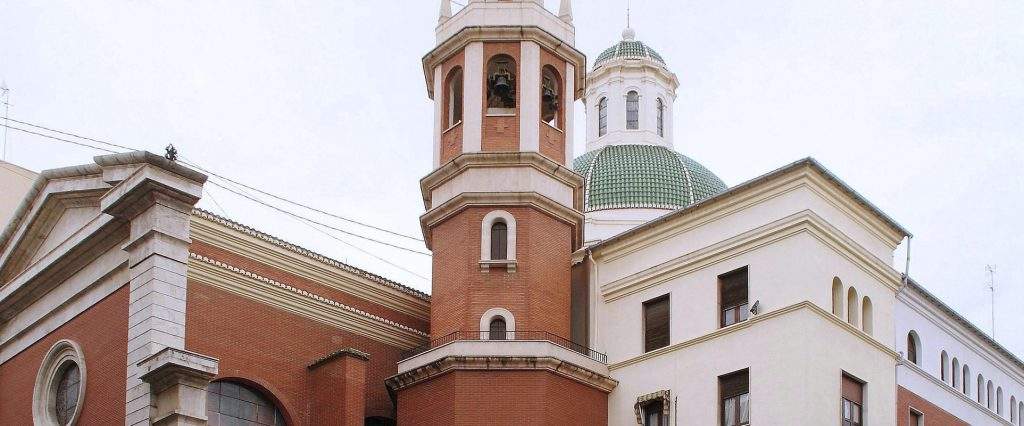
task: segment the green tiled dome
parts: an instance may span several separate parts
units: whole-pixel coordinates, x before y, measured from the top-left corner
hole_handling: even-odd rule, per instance
[[[619,58],[630,59],[647,59],[665,65],[663,58],[654,50],[640,41],[632,40],[623,40],[615,45],[607,49],[598,56],[595,62],[595,68],[606,62]]]
[[[699,163],[666,147],[647,145],[618,145],[604,147],[587,153],[573,160],[573,170],[585,177],[584,192],[584,212],[616,208],[648,208],[679,209],[726,191],[727,187],[723,181]]]

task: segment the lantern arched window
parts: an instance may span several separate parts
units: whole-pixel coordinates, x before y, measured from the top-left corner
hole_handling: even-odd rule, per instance
[[[487,70],[487,115],[514,115],[516,106],[517,70],[516,64],[513,58],[507,55],[496,55],[488,61]]]
[[[560,103],[560,77],[553,67],[549,66],[545,66],[542,71],[541,92],[541,120],[555,128],[561,128],[560,119],[561,112]]]

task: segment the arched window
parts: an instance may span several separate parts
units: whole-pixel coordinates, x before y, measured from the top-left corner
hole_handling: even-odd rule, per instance
[[[994,390],[993,381],[989,380],[986,386],[986,407],[990,409],[990,410],[994,408]]]
[[[907,352],[906,356],[909,361],[915,364],[919,364],[919,339],[915,331],[910,331],[907,336]]]
[[[286,426],[284,417],[273,401],[262,392],[247,385],[231,381],[216,381],[209,384],[207,391],[207,413],[209,424],[213,425],[240,424],[258,426]]]
[[[447,120],[446,126],[450,128],[461,122],[463,118],[463,73],[461,67],[456,67],[450,72],[446,82],[445,96],[447,96],[446,106]]]
[[[626,100],[626,129],[631,130],[635,130],[639,128],[639,94],[635,91],[631,91],[627,93]]]
[[[847,293],[847,322],[855,327],[859,326],[858,304],[859,300],[857,291],[854,287],[850,287]]]
[[[490,321],[489,328],[489,340],[506,340],[506,323],[504,319],[500,317],[496,317]]]
[[[665,106],[663,100],[659,97],[656,102],[657,106],[657,129],[659,137],[664,137],[664,122]]]
[[[549,65],[544,67],[542,71],[541,98],[541,120],[555,128],[561,128],[560,121],[560,79],[559,75],[555,69]]]
[[[1017,417],[1016,406],[1017,408],[1017,402],[1015,396],[1011,396],[1009,408],[1010,408],[1010,417],[1011,423],[1016,423],[1018,418]]]
[[[865,333],[869,334],[873,334],[873,305],[869,297],[865,296],[862,303],[862,329]]]
[[[513,57],[506,55],[496,55],[488,62],[487,71],[487,113],[491,115],[514,115],[516,106],[517,67]]]
[[[952,378],[952,386],[956,389],[960,389],[960,365],[958,360],[955,356],[952,360],[952,365],[951,369],[952,375],[951,380]]]
[[[962,374],[962,391],[965,395],[970,396],[970,381],[971,373],[970,369],[968,365],[964,364]]]
[[[1002,415],[1004,414],[1004,399],[1002,388],[998,386],[996,393],[996,410],[997,414]]]
[[[1018,402],[1018,422],[1020,425],[1024,425],[1024,402]]]
[[[940,357],[940,379],[945,383],[949,383],[949,359],[947,353],[943,350]]]
[[[832,313],[838,317],[843,319],[843,286],[842,282],[838,277],[834,277],[832,284]]]
[[[481,241],[480,250],[481,268],[488,269],[494,266],[505,266],[509,272],[515,272],[516,264],[516,220],[511,214],[503,210],[495,210],[486,214],[481,223]]]
[[[503,308],[491,308],[484,313],[480,319],[480,340],[515,340],[514,333],[516,329],[514,316],[511,312]]]
[[[980,405],[985,403],[984,399],[985,391],[985,382],[982,374],[977,375],[977,401]]]
[[[490,247],[490,260],[507,260],[507,243],[508,225],[503,221],[496,221],[491,225],[490,234],[491,232]]]
[[[607,132],[608,98],[601,98],[598,103],[598,137],[604,136]]]

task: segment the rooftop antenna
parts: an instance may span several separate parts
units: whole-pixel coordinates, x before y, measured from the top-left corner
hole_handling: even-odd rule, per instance
[[[988,274],[988,281],[987,285],[991,295],[991,315],[992,337],[994,340],[996,335],[995,310],[995,292],[994,277],[996,270],[996,265],[986,265],[985,269]]]
[[[631,27],[631,0],[627,0],[627,23],[626,27],[629,28]]]
[[[10,90],[7,86],[5,81],[0,83],[0,101],[4,107],[4,113],[3,117],[4,123],[4,128],[2,145],[2,149],[0,149],[0,159],[6,160],[8,125],[9,105],[10,107],[9,98],[9,94]]]

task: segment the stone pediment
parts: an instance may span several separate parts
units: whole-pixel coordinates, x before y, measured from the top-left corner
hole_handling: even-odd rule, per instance
[[[31,190],[4,232],[6,242],[0,255],[0,284],[5,284],[73,236],[102,214],[100,210],[100,197],[110,189],[110,185],[104,182],[99,169],[90,167],[74,170],[79,174],[72,176],[64,169],[56,171],[66,173],[43,173],[44,180]]]

